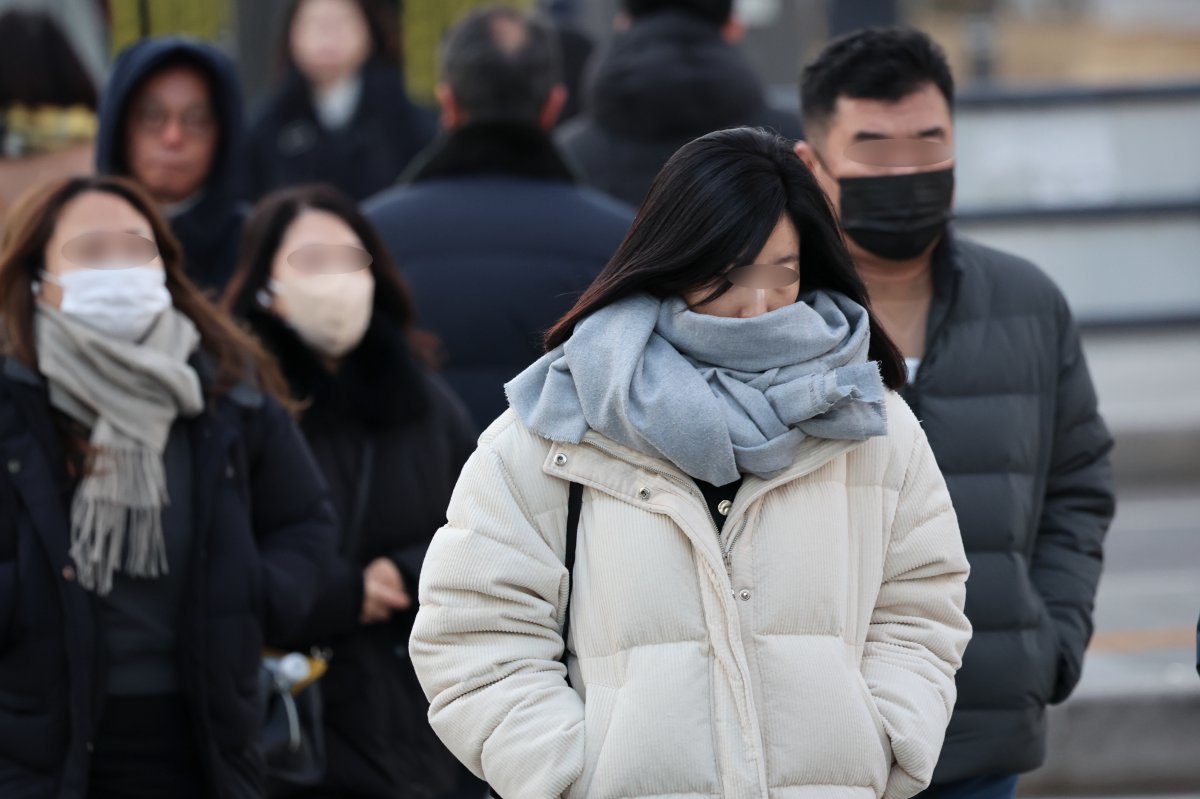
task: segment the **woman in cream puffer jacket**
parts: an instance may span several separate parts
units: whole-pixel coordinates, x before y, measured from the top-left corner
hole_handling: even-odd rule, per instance
[[[455,754],[506,799],[700,799],[906,799],[923,789],[933,772],[955,697],[954,676],[971,631],[962,610],[967,565],[950,499],[918,421],[892,389],[903,379],[903,362],[865,310],[865,297],[819,189],[782,139],[742,129],[712,134],[684,147],[663,170],[626,242],[577,307],[548,337],[549,353],[507,387],[512,407],[485,432],[465,468],[422,571],[419,612],[409,647],[437,733]],[[574,574],[564,567],[569,483],[584,485]],[[800,277],[785,287],[769,268],[790,261]],[[664,236],[672,239],[652,260],[638,257]],[[766,224],[746,235],[746,208]],[[570,635],[561,640],[569,596]]]

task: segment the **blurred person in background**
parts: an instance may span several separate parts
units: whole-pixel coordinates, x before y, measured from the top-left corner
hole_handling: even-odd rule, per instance
[[[97,89],[90,75],[61,29],[49,14],[29,10],[9,10],[0,14],[0,231],[8,206],[35,183],[60,177],[88,174],[92,171],[93,143],[97,127]]]
[[[475,431],[462,404],[427,367],[432,341],[414,331],[410,295],[373,228],[350,199],[331,187],[310,186],[283,190],[263,199],[248,221],[238,268],[224,301],[279,361],[295,401],[302,407],[301,427],[329,484],[341,524],[339,558],[294,646],[304,652],[316,645],[333,653],[328,674],[321,680],[327,771],[319,787],[293,795],[343,797],[434,797],[453,786],[457,764],[431,730],[426,717],[428,707],[407,654],[408,637],[416,611],[416,589],[428,543],[440,525],[460,468],[474,447]]]
[[[503,384],[540,355],[540,336],[578,297],[616,250],[632,219],[632,210],[579,184],[549,136],[566,96],[560,81],[556,36],[541,20],[501,6],[474,11],[448,34],[441,53],[441,79],[437,91],[446,133],[413,163],[407,182],[370,200],[365,207],[411,287],[421,324],[439,336],[445,347],[444,375],[462,399],[481,428],[506,409]]]
[[[220,293],[233,270],[245,209],[237,198],[243,132],[241,91],[234,63],[225,55],[210,45],[179,37],[148,38],[126,48],[116,60],[102,96],[96,162],[99,173],[132,177],[154,198],[182,246],[187,274],[197,285],[211,293]]]
[[[507,797],[814,797],[907,799],[928,784],[954,701],[954,675],[971,632],[962,608],[968,567],[949,497],[919,423],[894,391],[905,380],[902,360],[865,305],[867,298],[822,189],[792,153],[792,142],[762,130],[742,128],[709,134],[686,145],[663,167],[620,249],[578,303],[546,336],[547,354],[506,386],[512,407],[483,434],[455,489],[447,520],[428,550],[410,651],[431,703],[431,723],[454,753]],[[577,547],[566,544],[573,502]]]
[[[250,194],[256,198],[279,187],[312,182],[328,182],[359,201],[393,184],[415,155],[431,141],[435,132],[435,115],[414,105],[407,95],[398,61],[395,31],[398,13],[392,3],[391,20],[385,22],[384,5],[377,0],[293,0],[285,17],[287,75],[282,86],[267,99],[252,125],[249,140]]]
[[[327,490],[300,432],[282,403],[283,381],[265,353],[201,295],[183,273],[182,252],[151,198],[131,182],[105,176],[56,181],[31,191],[11,211],[0,266],[0,317],[4,321],[0,376],[0,577],[0,792],[6,798],[260,797],[264,775],[255,744],[262,718],[259,677],[262,643],[295,635],[317,598],[313,589],[333,552],[336,528]]]
[[[595,49],[595,40],[577,23],[578,9],[572,10],[557,0],[541,0],[537,5],[546,20],[557,33],[561,58],[562,82],[567,91],[567,98],[557,122],[559,128],[582,112],[583,86],[587,68]]]
[[[563,127],[556,138],[588,184],[637,207],[657,173],[670,156],[685,142],[711,131],[744,125],[764,127],[792,139],[800,136],[799,120],[791,113],[769,107],[764,90],[748,59],[737,48],[745,32],[733,13],[734,0],[623,0],[624,11],[616,20],[617,31],[605,50],[596,55],[584,97],[585,113]]]
[[[904,396],[923,424],[954,501],[972,570],[965,607],[976,631],[958,676],[958,701],[928,797],[999,799],[1015,796],[1018,775],[1042,765],[1046,750],[1045,706],[1066,700],[1078,681],[1093,626],[1093,603],[1101,571],[1103,541],[1115,509],[1109,457],[1112,440],[1100,415],[1076,325],[1063,295],[1045,274],[1028,262],[957,235],[948,226],[954,189],[954,83],[942,50],[926,35],[913,29],[870,29],[833,41],[804,71],[801,91],[807,141],[797,144],[797,154],[814,171],[835,207],[876,314],[909,363]]]

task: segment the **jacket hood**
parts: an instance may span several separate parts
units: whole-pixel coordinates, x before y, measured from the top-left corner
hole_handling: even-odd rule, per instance
[[[235,66],[225,54],[210,45],[184,37],[173,36],[145,39],[123,50],[114,64],[101,99],[99,111],[99,132],[96,144],[96,169],[103,174],[128,175],[125,149],[124,118],[130,101],[145,79],[166,65],[182,62],[196,66],[205,74],[212,94],[220,137],[216,159],[206,184],[200,204],[209,207],[226,206],[237,190],[238,162],[243,136],[242,97]]]
[[[650,139],[696,137],[717,129],[746,124],[765,104],[762,86],[745,56],[721,37],[718,28],[687,15],[672,12],[654,15],[638,21],[626,32],[615,36],[606,50],[599,58],[588,85],[588,108],[595,121],[610,132],[635,138]]]

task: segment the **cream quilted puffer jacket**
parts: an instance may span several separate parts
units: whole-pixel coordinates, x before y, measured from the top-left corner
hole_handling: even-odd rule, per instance
[[[506,799],[876,799],[903,799],[920,791],[930,779],[955,699],[954,675],[971,633],[963,608],[968,567],[949,496],[919,423],[898,395],[888,395],[889,435],[860,442],[813,439],[791,468],[769,480],[746,476],[719,535],[696,483],[668,462],[643,455],[591,431],[578,445],[551,442],[529,431],[510,410],[487,430],[460,477],[448,511],[448,524],[436,534],[423,569],[410,653],[431,704],[430,721],[448,748]],[[564,561],[568,483],[585,485],[570,613],[570,685],[560,661],[562,624],[569,583]]]

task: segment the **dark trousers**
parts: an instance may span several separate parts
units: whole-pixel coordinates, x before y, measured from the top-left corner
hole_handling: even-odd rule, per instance
[[[155,696],[121,697],[109,696],[95,739],[90,774],[89,799],[201,799],[205,795],[203,772],[188,713],[184,703],[179,696]]]
[[[973,778],[933,786],[918,795],[918,799],[1015,799],[1019,775]]]

